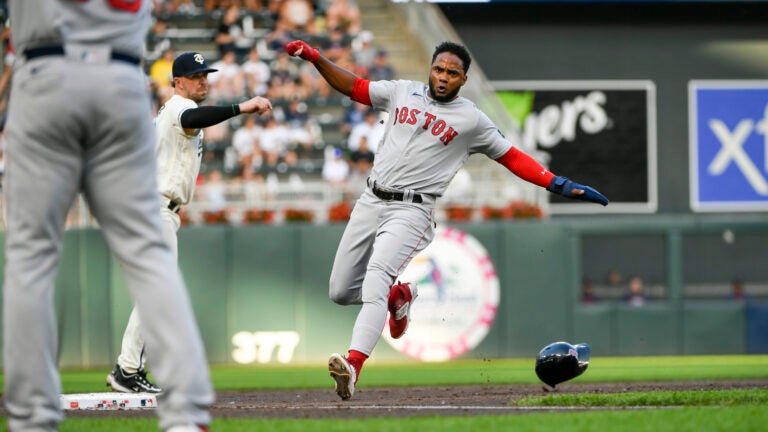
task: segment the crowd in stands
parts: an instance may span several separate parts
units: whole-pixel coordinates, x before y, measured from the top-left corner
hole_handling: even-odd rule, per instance
[[[311,64],[288,57],[283,46],[298,37],[320,48],[325,56],[361,76],[376,80],[397,78],[386,51],[376,44],[372,32],[362,29],[360,8],[351,0],[154,0],[155,25],[149,35],[147,70],[156,111],[172,94],[171,66],[175,56],[181,53],[170,34],[175,22],[181,22],[186,17],[209,18],[210,40],[202,40],[200,50],[211,47],[205,54],[211,64],[218,72],[209,75],[210,91],[206,103],[219,105],[237,102],[256,95],[268,97],[275,108],[270,116],[241,116],[205,130],[205,147],[200,183],[204,184],[211,175],[232,183],[255,182],[269,184],[284,180],[295,185],[310,179],[336,185],[350,185],[349,196],[356,195],[364,186],[383,130],[382,117],[367,106],[349,101],[331,88]],[[345,114],[334,117],[311,115],[312,107],[336,106]],[[332,140],[326,140],[323,133],[326,128],[335,130]]]
[[[147,39],[145,66],[155,114],[172,94],[172,66],[174,58],[183,52],[193,50],[202,52],[216,72],[209,75],[210,91],[205,104],[218,105],[238,102],[257,95],[269,98],[275,108],[270,116],[239,116],[204,130],[205,147],[199,181],[199,199],[213,206],[214,197],[231,188],[248,189],[247,185],[263,185],[250,189],[262,191],[267,184],[267,195],[260,191],[254,200],[268,200],[270,188],[280,182],[299,187],[308,180],[345,188],[345,197],[356,197],[365,185],[365,178],[370,170],[383,127],[381,116],[365,105],[354,103],[333,90],[311,64],[289,57],[284,50],[284,45],[295,39],[303,39],[320,48],[325,56],[361,76],[375,80],[397,78],[385,50],[375,42],[373,33],[362,28],[360,7],[353,0],[153,0],[154,22]],[[4,124],[13,53],[10,47],[10,30],[7,13],[3,13],[4,27],[0,36],[4,71],[0,75],[0,117]],[[201,22],[197,33],[183,33],[190,21]],[[332,116],[322,109],[313,111],[317,107],[336,107]],[[0,176],[2,172],[2,136],[0,132]]]

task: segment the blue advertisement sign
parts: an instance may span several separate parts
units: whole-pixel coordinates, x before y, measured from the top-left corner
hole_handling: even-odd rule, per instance
[[[690,141],[690,194],[692,211],[704,212],[733,211],[767,211],[768,205],[768,81],[691,81],[689,85]]]

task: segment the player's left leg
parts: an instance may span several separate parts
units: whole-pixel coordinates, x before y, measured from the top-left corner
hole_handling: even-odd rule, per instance
[[[329,360],[329,370],[336,383],[336,392],[344,400],[351,398],[365,361],[371,354],[380,337],[386,321],[390,288],[395,279],[407,266],[411,259],[428,245],[434,237],[434,224],[431,207],[417,206],[391,203],[385,206],[378,219],[380,221],[375,242],[362,286],[362,306],[354,325],[348,355],[344,358],[335,353]]]
[[[46,58],[29,62],[14,73],[12,95],[7,125],[6,166],[3,191],[6,205],[5,259],[3,293],[3,340],[4,396],[10,430],[55,430],[62,419],[60,400],[61,390],[58,369],[56,320],[54,310],[54,282],[59,260],[66,216],[79,188],[82,169],[81,144],[77,138],[79,130],[69,115],[80,110],[80,105],[71,103],[79,97],[75,94],[68,94],[69,78],[66,71],[57,67],[61,63]],[[32,67],[43,65],[36,74],[31,73]],[[56,88],[60,91],[51,95],[51,88]]]
[[[355,323],[350,347],[369,356],[379,339],[385,324],[388,310],[388,298],[391,286],[415,256],[430,244],[434,236],[434,222],[431,208],[406,204],[389,205],[387,210],[382,216],[373,253],[369,261],[362,289],[363,305]]]
[[[378,214],[386,208],[369,192],[365,192],[357,201],[338,246],[329,281],[329,296],[332,301],[340,305],[360,304],[362,300],[361,290],[365,273],[373,248],[373,243],[376,235]]]

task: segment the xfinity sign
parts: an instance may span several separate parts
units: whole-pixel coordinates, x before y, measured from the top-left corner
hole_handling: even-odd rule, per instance
[[[768,81],[690,81],[689,86],[690,141],[690,198],[692,210],[703,212],[730,211],[768,211]]]

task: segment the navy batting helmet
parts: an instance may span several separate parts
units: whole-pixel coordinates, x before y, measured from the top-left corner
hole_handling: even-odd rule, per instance
[[[538,377],[545,383],[553,388],[560,383],[574,378],[582,374],[588,367],[590,355],[590,349],[589,345],[585,343],[581,343],[574,346],[567,342],[560,342],[551,343],[542,349],[537,356],[535,370]]]

